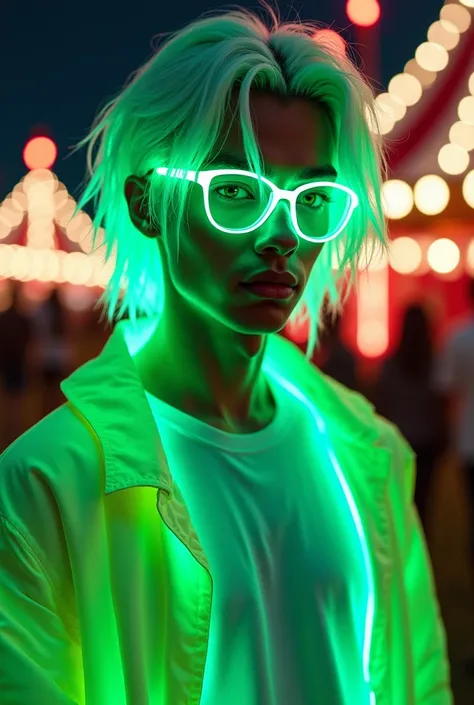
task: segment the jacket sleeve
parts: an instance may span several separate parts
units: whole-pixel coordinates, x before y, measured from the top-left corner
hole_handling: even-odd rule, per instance
[[[431,564],[423,533],[416,509],[413,503],[414,456],[410,448],[405,477],[411,478],[406,486],[405,506],[406,516],[406,548],[404,568],[404,579],[409,612],[414,663],[416,705],[452,705],[454,701],[450,683],[450,672],[445,631],[440,612]]]
[[[26,540],[6,518],[0,515],[0,689],[2,705],[31,705],[35,703],[43,705],[82,705],[80,679],[76,677],[81,671],[80,665],[75,663],[78,657],[78,648],[68,636],[67,631],[55,608],[55,591],[45,569]]]

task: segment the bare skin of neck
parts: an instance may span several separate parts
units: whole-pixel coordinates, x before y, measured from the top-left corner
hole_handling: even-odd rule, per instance
[[[168,317],[162,317],[150,341],[135,355],[134,360],[139,376],[146,391],[174,407],[219,429],[232,433],[248,433],[260,430],[270,423],[275,413],[275,401],[261,369],[266,343],[266,336],[240,334],[221,327],[205,328],[200,320],[192,317],[178,325]]]

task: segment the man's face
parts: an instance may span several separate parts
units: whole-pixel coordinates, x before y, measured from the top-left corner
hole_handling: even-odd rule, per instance
[[[251,233],[235,234],[222,232],[211,224],[205,212],[202,186],[191,183],[179,244],[172,236],[164,246],[166,301],[165,308],[172,306],[175,312],[190,306],[201,315],[208,316],[237,332],[247,334],[264,334],[279,331],[284,327],[301,296],[323,244],[311,242],[299,237],[292,226],[288,202],[281,201],[268,220]],[[285,102],[270,94],[252,93],[251,108],[257,141],[262,157],[265,173],[280,188],[291,189],[306,183],[297,177],[304,168],[333,164],[333,138],[329,120],[324,110],[305,99],[293,99]],[[253,275],[269,269],[292,272],[298,284],[287,298],[260,298],[241,285]],[[220,154],[230,155],[241,160],[245,159],[241,127],[237,118],[233,123],[227,137],[209,158],[209,165]]]

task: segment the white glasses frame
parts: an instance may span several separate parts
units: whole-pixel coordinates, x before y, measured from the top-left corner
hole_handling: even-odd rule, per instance
[[[159,175],[188,180],[199,184],[203,190],[205,211],[209,220],[214,227],[223,232],[234,234],[242,234],[250,232],[261,226],[271,216],[280,200],[289,201],[292,224],[299,237],[311,242],[326,242],[334,239],[343,231],[350,219],[354,210],[359,206],[359,200],[357,194],[351,189],[345,186],[328,181],[317,181],[304,184],[292,190],[281,189],[268,179],[248,171],[236,169],[223,169],[196,171],[162,167],[158,167],[154,171]],[[268,207],[261,217],[252,225],[246,228],[236,229],[231,229],[220,226],[212,216],[209,203],[209,184],[214,177],[223,175],[236,176],[249,176],[263,182],[271,188],[273,196]],[[305,235],[300,229],[297,221],[296,204],[299,194],[310,187],[318,187],[320,186],[329,186],[345,192],[350,196],[350,204],[343,222],[336,232],[321,238],[311,238]]]

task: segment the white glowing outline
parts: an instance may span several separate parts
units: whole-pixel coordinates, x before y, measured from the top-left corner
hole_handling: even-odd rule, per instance
[[[307,183],[292,190],[281,189],[268,179],[263,176],[259,177],[251,172],[235,169],[221,169],[198,172],[172,168],[158,167],[155,171],[160,175],[189,180],[198,183],[203,188],[205,209],[208,219],[215,228],[223,232],[232,233],[248,233],[260,227],[271,215],[280,201],[285,200],[289,201],[292,223],[297,234],[307,241],[320,243],[332,240],[338,236],[346,226],[354,210],[360,204],[357,194],[348,187],[328,181],[319,181]],[[247,176],[261,181],[270,187],[274,195],[269,206],[260,219],[248,228],[234,229],[225,228],[217,224],[211,214],[209,204],[209,185],[214,176],[228,175]],[[305,236],[298,226],[296,211],[296,200],[300,193],[310,187],[329,186],[345,192],[350,196],[350,204],[347,209],[346,215],[341,225],[337,231],[329,236],[321,238],[312,238]]]
[[[264,363],[264,369],[286,389],[309,409],[315,420],[319,431],[326,438],[326,448],[332,465],[338,478],[349,506],[359,538],[363,555],[368,584],[368,596],[365,621],[364,640],[362,659],[363,677],[369,688],[370,705],[376,705],[375,693],[371,688],[370,665],[370,654],[372,642],[375,610],[375,592],[374,581],[368,547],[360,516],[354,499],[327,435],[326,426],[323,419],[317,410],[301,392],[268,365]]]

